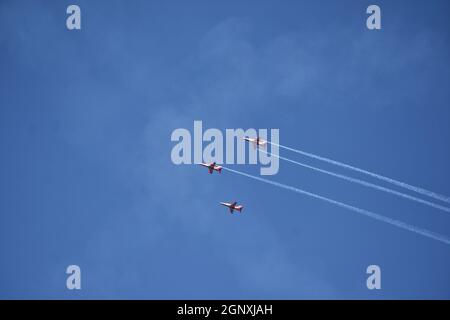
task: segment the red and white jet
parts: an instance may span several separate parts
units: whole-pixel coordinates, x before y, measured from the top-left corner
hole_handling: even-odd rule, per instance
[[[242,205],[237,205],[237,202],[229,203],[224,202],[220,202],[220,204],[229,208],[231,214],[233,214],[233,211],[236,210],[240,212],[242,211],[243,207]]]
[[[203,163],[198,164],[207,168],[208,168],[209,173],[212,174],[213,172],[213,170],[218,172],[221,173],[222,167],[223,166],[216,165],[216,162],[214,162],[209,164]]]
[[[258,137],[256,138],[244,137],[244,140],[249,141],[247,142],[253,143],[254,148],[256,149],[258,147],[265,148],[268,142]]]

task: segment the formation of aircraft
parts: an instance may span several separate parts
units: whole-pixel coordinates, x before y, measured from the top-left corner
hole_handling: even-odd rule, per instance
[[[209,173],[212,174],[214,170],[215,171],[218,171],[216,172],[221,173],[222,167],[218,165],[216,165],[216,162],[214,162],[209,164],[205,163],[200,163],[200,165],[205,167],[208,168]]]
[[[243,206],[241,205],[237,205],[237,203],[236,201],[232,203],[222,202],[220,202],[220,204],[229,208],[231,214],[233,214],[233,211],[236,210],[240,212],[242,212]]]
[[[248,143],[252,143],[255,149],[261,147],[261,148],[265,148],[268,142],[264,140],[259,137],[253,138],[247,137],[247,135],[244,139],[244,140],[250,142]],[[200,165],[207,168],[209,173],[210,174],[211,174],[215,171],[219,172],[220,174],[222,170],[222,166],[217,165],[215,161],[211,163],[202,163],[198,164]],[[221,205],[228,207],[231,214],[233,214],[235,210],[240,212],[241,214],[243,207],[243,205],[238,205],[236,201],[235,201],[231,203],[225,202],[220,202]]]
[[[251,143],[252,143],[255,149],[258,147],[265,148],[267,144],[267,141],[264,140],[259,137],[253,138],[248,137],[244,137],[244,141],[245,140]]]

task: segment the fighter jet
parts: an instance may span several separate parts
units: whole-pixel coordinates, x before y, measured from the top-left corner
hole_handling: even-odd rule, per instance
[[[264,140],[259,137],[256,138],[244,137],[244,141],[245,140],[251,143],[252,143],[255,149],[258,147],[265,148],[267,143],[268,142]]]
[[[240,212],[242,211],[243,207],[242,205],[237,205],[237,202],[229,203],[224,202],[220,202],[220,204],[229,208],[231,214],[233,214],[233,211],[236,210]]]
[[[208,168],[209,173],[212,174],[214,170],[220,173],[221,173],[222,167],[223,166],[216,165],[216,162],[214,162],[209,164],[203,163],[198,164],[207,168]]]

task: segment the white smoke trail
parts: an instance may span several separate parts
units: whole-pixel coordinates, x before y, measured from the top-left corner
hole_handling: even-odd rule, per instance
[[[337,161],[327,158],[310,153],[299,150],[267,141],[267,143],[271,144],[290,151],[303,155],[314,159],[319,160],[338,166],[348,169],[371,176],[378,179],[395,185],[415,192],[444,202],[450,203],[450,197],[433,192],[419,187],[415,186],[387,177],[353,166]]]
[[[353,211],[377,220],[403,229],[444,243],[450,246],[450,239],[442,235],[434,233],[430,231],[413,226],[406,223],[383,216],[372,212],[367,210],[356,207],[328,198],[297,188],[287,185],[266,179],[235,170],[229,168],[223,167],[224,170],[253,179],[259,181],[276,186],[277,187],[292,191],[311,197],[324,201],[349,210]]]
[[[312,166],[296,161],[268,152],[261,150],[258,151],[271,156],[274,156],[280,159],[303,167],[319,172],[339,178],[344,180],[362,185],[371,188],[389,193],[398,196],[438,209],[446,212],[450,213],[450,208],[425,200],[400,192],[381,186],[362,180],[333,172],[322,169]]]

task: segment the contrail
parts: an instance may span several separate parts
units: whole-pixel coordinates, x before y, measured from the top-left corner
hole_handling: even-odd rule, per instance
[[[389,193],[398,196],[427,205],[434,208],[450,213],[450,208],[419,198],[394,190],[381,186],[362,180],[322,169],[312,166],[296,161],[259,149],[259,152],[261,152],[271,156],[274,156],[280,159],[303,167],[319,172],[339,178],[344,180],[362,185],[371,188]]]
[[[224,170],[234,173],[281,188],[292,191],[311,197],[324,201],[369,217],[392,225],[403,229],[444,243],[450,246],[450,239],[445,236],[438,234],[432,232],[427,230],[416,227],[403,222],[380,215],[367,210],[356,207],[325,197],[294,187],[273,181],[228,168],[223,167]]]
[[[323,157],[310,153],[295,149],[268,141],[266,142],[279,147],[302,155],[329,163],[338,166],[348,169],[371,176],[378,179],[395,185],[415,192],[444,202],[450,203],[450,197],[433,192],[422,188],[418,187],[387,177],[353,166],[340,162],[327,158]]]

